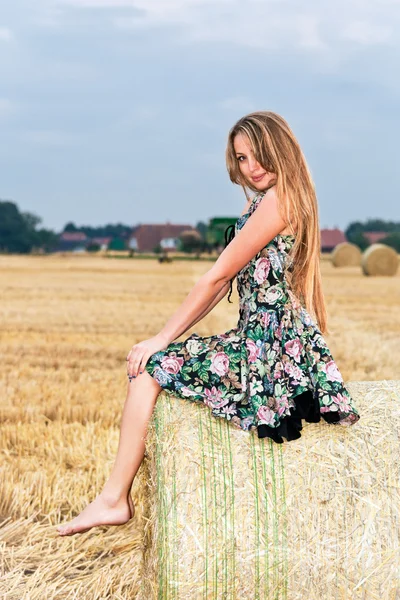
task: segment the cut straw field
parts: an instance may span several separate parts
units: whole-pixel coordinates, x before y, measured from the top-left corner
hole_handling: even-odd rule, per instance
[[[133,522],[119,528],[101,528],[73,538],[59,538],[54,526],[79,512],[99,491],[109,471],[117,447],[119,422],[127,385],[125,356],[133,344],[158,332],[200,276],[210,268],[210,262],[188,261],[160,264],[154,260],[120,260],[88,256],[54,256],[32,257],[0,256],[0,333],[1,337],[0,406],[0,597],[8,600],[87,599],[128,599],[137,597],[140,585],[145,518],[141,510],[146,501],[142,485],[143,473],[140,469],[133,490],[138,509]],[[331,332],[326,339],[345,381],[399,380],[400,330],[400,270],[395,277],[365,277],[359,267],[334,268],[325,256],[321,264]],[[231,305],[225,297],[210,314],[182,337],[194,331],[204,336],[225,331],[236,325],[238,309],[235,283]]]

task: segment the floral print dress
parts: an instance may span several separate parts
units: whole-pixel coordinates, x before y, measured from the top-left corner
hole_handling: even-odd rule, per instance
[[[290,441],[301,437],[302,419],[308,422],[319,422],[321,417],[330,424],[353,425],[360,417],[331,353],[317,325],[289,288],[285,274],[290,265],[289,253],[294,241],[294,236],[278,234],[236,274],[237,287],[239,298],[239,318],[236,326],[224,333],[203,337],[194,332],[183,341],[170,343],[167,348],[150,356],[145,367],[165,391],[176,397],[206,404],[215,417],[221,417],[245,431],[256,431],[259,438],[268,437],[278,443],[283,443],[283,437]],[[240,216],[233,227],[232,234],[241,229],[250,215],[254,212],[265,192],[261,192],[254,197],[248,211]]]

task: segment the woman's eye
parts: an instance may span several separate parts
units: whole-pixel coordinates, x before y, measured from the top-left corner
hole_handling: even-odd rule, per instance
[[[242,159],[246,158],[244,156],[240,156],[239,155],[238,160],[240,163],[241,159]]]

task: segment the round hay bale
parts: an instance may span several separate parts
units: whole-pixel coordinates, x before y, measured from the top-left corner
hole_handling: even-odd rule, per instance
[[[336,245],[336,246],[331,254],[331,260],[332,264],[336,267],[355,266],[360,266],[361,263],[362,253],[359,247],[353,243],[347,242],[343,242]]]
[[[398,270],[399,258],[397,252],[392,248],[384,244],[375,243],[368,247],[363,254],[361,263],[363,272],[365,275],[376,276],[394,276]]]
[[[232,424],[212,415],[208,406],[160,393],[150,425],[143,470],[147,497],[146,531],[143,587],[140,600],[203,598],[277,598],[277,590],[282,590],[282,598],[316,600],[339,597],[353,600],[360,597],[393,600],[399,591],[400,553],[400,508],[398,483],[400,479],[400,381],[346,383],[361,416],[360,422],[351,427],[321,423],[304,423],[301,439],[281,444],[235,428]]]
[[[197,230],[191,229],[193,230],[183,230],[181,233],[179,237],[182,239],[191,239],[202,240],[201,235]]]

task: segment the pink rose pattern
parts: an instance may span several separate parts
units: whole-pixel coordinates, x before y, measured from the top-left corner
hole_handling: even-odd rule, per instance
[[[217,352],[212,356],[210,370],[220,376],[226,375],[229,370],[229,357],[227,353],[223,352]]]
[[[194,333],[181,342],[173,342],[165,349],[150,356],[145,368],[165,391],[179,398],[205,404],[214,416],[223,418],[242,430],[257,432],[259,437],[269,437],[280,444],[285,436],[288,441],[299,438],[303,420],[316,423],[322,417],[329,423],[349,426],[357,422],[360,416],[348,391],[338,368],[317,325],[289,287],[285,274],[291,263],[290,251],[294,242],[294,236],[278,235],[237,274],[236,282],[239,298],[239,318],[236,326],[229,331],[205,337]],[[255,196],[248,212],[236,221],[235,233],[241,228],[257,206],[263,194]]]
[[[183,357],[176,357],[175,352],[170,356],[165,356],[161,361],[161,367],[168,373],[177,374],[180,370],[184,362]]]
[[[259,284],[264,284],[267,280],[270,268],[270,262],[268,258],[264,257],[260,257],[256,262],[254,270],[254,277],[255,281]]]
[[[256,360],[258,355],[258,349],[256,343],[251,338],[247,338],[246,341],[246,345],[248,352],[248,361],[253,364]]]

